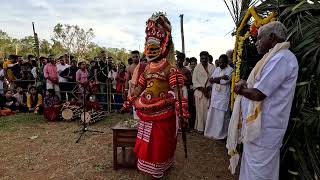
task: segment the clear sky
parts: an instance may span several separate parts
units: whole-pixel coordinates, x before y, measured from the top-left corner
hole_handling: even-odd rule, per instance
[[[186,53],[188,57],[194,56],[199,60],[199,54],[201,50],[206,50],[216,59],[223,53],[234,47],[234,39],[230,34],[234,27],[234,24],[225,5],[222,0],[0,0],[1,4],[0,9],[0,28],[11,36],[21,38],[28,35],[32,35],[32,23],[34,20],[39,38],[51,39],[53,28],[57,23],[77,25],[86,29],[93,28],[95,35],[94,42],[102,46],[108,47],[123,48],[130,50],[143,50],[145,23],[148,18],[155,12],[159,11],[166,12],[173,27],[173,37],[176,50],[181,50],[180,20],[179,15],[184,13],[184,25]]]

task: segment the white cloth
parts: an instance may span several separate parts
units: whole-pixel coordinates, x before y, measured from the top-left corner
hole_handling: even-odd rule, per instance
[[[58,84],[54,84],[48,81],[46,83],[46,89],[54,89],[55,92],[58,97],[61,98],[59,85]]]
[[[31,74],[33,75],[33,78],[37,79],[38,78],[37,71],[37,67],[33,67],[31,70]]]
[[[256,82],[252,87],[257,89],[267,96],[263,101],[262,105],[261,122],[261,130],[257,138],[244,144],[244,148],[243,157],[241,165],[240,179],[252,180],[263,179],[277,180],[279,175],[279,164],[280,148],[282,145],[282,141],[287,128],[288,123],[298,75],[298,63],[294,54],[289,49],[283,49],[277,53],[266,63],[261,72],[260,76],[256,78]],[[242,118],[245,120],[248,115],[248,98],[242,97],[241,102]],[[244,121],[242,129],[246,128],[246,124]]]
[[[109,80],[110,78],[112,82],[112,88],[115,89],[116,89],[116,82],[117,72],[116,72],[112,70],[110,72],[109,70],[108,76]]]
[[[243,146],[243,151],[241,163],[240,174],[239,180],[279,180],[280,155],[280,149],[271,149],[258,146],[252,143],[245,143]]]
[[[60,76],[60,73],[65,70],[65,69],[71,67],[67,64],[65,64],[63,65],[59,63],[60,64],[55,65],[57,66],[58,80],[60,82],[68,82],[67,79]]]
[[[210,106],[208,113],[205,127],[204,136],[211,138],[218,139],[222,139],[226,138],[228,131],[229,119],[227,115],[227,112],[211,107]]]
[[[193,86],[195,90],[194,94],[195,98],[196,108],[196,117],[195,126],[194,128],[198,130],[203,132],[205,127],[207,116],[209,101],[204,95],[201,91],[197,90],[197,88],[202,87],[207,87],[211,85],[208,81],[208,80],[212,73],[214,69],[214,65],[208,64],[208,72],[205,70],[202,64],[199,64],[195,67],[192,78]]]
[[[4,85],[3,87],[4,81],[5,80],[1,80],[4,78],[5,74],[4,73],[4,69],[1,69],[0,72],[0,94],[3,94],[4,90]]]

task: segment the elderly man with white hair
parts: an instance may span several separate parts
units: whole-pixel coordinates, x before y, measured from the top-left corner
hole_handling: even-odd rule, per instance
[[[247,81],[242,80],[237,83],[235,87],[235,91],[238,95],[236,98],[230,124],[237,119],[242,119],[242,132],[241,130],[242,142],[244,143],[240,174],[240,180],[279,180],[280,152],[280,148],[287,128],[298,75],[298,63],[296,57],[289,49],[290,43],[286,42],[287,34],[285,26],[279,22],[272,22],[261,27],[258,33],[256,45],[259,54],[264,54],[263,58],[258,62],[252,71]],[[227,148],[229,141],[232,130],[229,125]]]

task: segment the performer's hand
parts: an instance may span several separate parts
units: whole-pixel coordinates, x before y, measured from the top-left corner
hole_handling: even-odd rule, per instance
[[[225,75],[220,78],[224,80],[229,80],[229,77],[226,75]]]
[[[124,107],[122,107],[119,111],[120,114],[123,114],[128,110]]]
[[[209,78],[209,81],[212,85],[214,82],[214,78],[210,77],[212,78]]]

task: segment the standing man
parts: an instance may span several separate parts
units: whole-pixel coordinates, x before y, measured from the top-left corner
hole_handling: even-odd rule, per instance
[[[9,55],[8,61],[7,59],[3,64],[3,68],[6,79],[9,81],[9,87],[13,86],[13,82],[15,79],[15,77],[13,72],[13,68],[16,64],[17,66],[17,56],[15,55]]]
[[[140,55],[139,51],[135,50],[131,52],[131,58],[133,63],[127,68],[127,72],[128,78],[126,84],[126,90],[127,90],[129,95],[133,92],[135,84],[133,84],[132,79],[134,71],[138,65],[140,60]],[[133,113],[134,119],[139,119],[137,115],[134,106],[133,108]],[[138,76],[137,79],[139,78]]]
[[[211,55],[209,55],[209,58],[208,63],[212,65],[213,65],[213,56]]]
[[[130,90],[130,83],[129,81],[131,80],[134,70],[137,66],[139,63],[140,59],[140,55],[139,51],[135,50],[131,52],[131,55],[132,63],[127,69],[127,73],[129,77],[128,78],[128,87]]]
[[[210,82],[208,81],[214,69],[214,65],[212,65],[208,63],[209,57],[209,53],[206,51],[202,51],[200,54],[200,61],[201,63],[196,66],[193,73],[192,78],[194,92],[196,108],[196,114],[195,129],[199,131],[197,132],[203,133],[204,131],[207,115],[210,95],[209,94]]]
[[[256,46],[259,54],[264,54],[263,58],[259,61],[251,72],[247,81],[242,80],[237,83],[235,87],[235,91],[238,95],[236,101],[240,98],[240,102],[235,103],[232,119],[240,114],[235,109],[241,104],[243,123],[242,121],[243,151],[240,174],[240,180],[256,180],[258,179],[279,180],[280,153],[280,149],[282,145],[282,141],[287,128],[298,75],[298,63],[294,54],[289,50],[290,42],[285,42],[287,38],[287,30],[283,24],[276,21],[263,26],[259,29],[257,39]]]
[[[39,58],[40,62],[39,76],[39,80],[42,84],[42,86],[41,91],[38,92],[45,92],[46,88],[46,81],[44,77],[44,67],[47,63],[47,58],[42,56]]]
[[[227,114],[229,107],[231,90],[230,89],[230,83],[233,69],[228,65],[228,56],[224,54],[219,57],[219,67],[216,68],[208,81],[212,84],[212,90],[209,110],[208,111],[204,135],[207,137],[217,139],[225,139],[227,135],[228,131],[229,120]]]
[[[77,62],[78,61],[72,60],[69,62],[71,63],[70,66],[60,73],[60,76],[66,79],[68,83],[68,86],[66,86],[66,91],[70,91],[69,92],[73,91],[76,86],[76,72],[78,71]],[[66,100],[68,99],[68,101],[73,99],[75,98],[73,94],[74,93],[68,93],[68,98],[66,98]]]
[[[193,103],[193,91],[191,90],[192,82],[192,77],[191,73],[189,69],[183,65],[185,60],[185,54],[183,53],[178,53],[176,57],[177,57],[177,67],[180,72],[184,75],[185,79],[185,83],[184,85],[186,86],[188,94],[188,102],[189,112],[191,116],[189,119],[189,127],[194,128],[195,118],[196,117],[192,117],[191,112],[194,112],[192,111]]]
[[[227,51],[226,54],[228,57],[228,63],[230,67],[234,68],[233,59],[233,50],[231,49]]]
[[[63,91],[59,94],[61,94],[61,100],[66,100],[66,96],[68,88],[69,87],[66,87],[70,85],[67,80],[67,79],[62,76],[61,77],[61,72],[63,72],[67,67],[68,69],[69,65],[65,63],[65,56],[62,56],[58,59],[60,59],[60,64],[56,65],[57,67],[58,79],[60,91]]]
[[[108,104],[106,96],[106,84],[108,75],[107,60],[106,56],[105,51],[101,51],[101,52],[98,58],[97,59],[97,67],[94,74],[95,80],[99,85],[99,94],[98,98],[100,103],[104,103],[103,104],[102,106],[105,111],[108,111],[107,104]]]
[[[60,90],[58,83],[58,77],[57,68],[55,62],[54,57],[53,55],[49,55],[47,64],[45,65],[44,70],[44,76],[46,80],[46,88],[49,89],[54,89],[60,99],[61,98],[60,93],[59,94]]]

